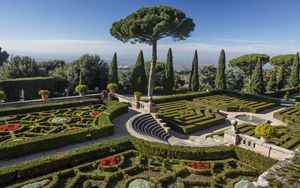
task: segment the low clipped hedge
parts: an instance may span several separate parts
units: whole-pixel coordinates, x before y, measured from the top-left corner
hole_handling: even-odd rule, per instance
[[[284,97],[288,92],[290,95],[300,92],[300,86],[296,87],[283,89],[278,91],[270,92],[265,93],[265,95],[272,97],[280,98]]]
[[[242,148],[236,147],[221,146],[209,147],[201,147],[201,148],[182,146],[174,146],[146,141],[138,138],[130,137],[130,139],[136,149],[143,153],[150,155],[155,155],[169,158],[173,158],[193,160],[221,160],[229,158],[235,158],[246,164],[253,167],[260,173],[261,173],[275,164],[276,160],[263,156],[259,154]]]
[[[73,132],[69,133],[58,133],[54,135],[49,135],[40,137],[32,138],[31,140],[25,141],[13,142],[1,145],[0,148],[0,159],[6,159],[18,157],[26,154],[26,155],[51,149],[53,149],[71,144],[82,142],[89,140],[107,136],[112,135],[114,131],[114,126],[112,122],[112,119],[128,111],[128,105],[125,103],[121,103],[115,102],[113,103],[108,103],[107,108],[99,117],[95,119],[93,123],[93,127]]]
[[[61,108],[77,107],[85,105],[99,104],[99,99],[93,98],[89,98],[87,99],[80,99],[67,101],[57,102],[52,102],[36,104],[32,105],[20,106],[10,107],[6,107],[0,108],[0,116],[13,115],[17,114],[32,113],[30,112],[46,111]]]
[[[106,141],[82,148],[74,149],[63,154],[59,154],[48,156],[16,165],[11,167],[0,168],[0,186],[3,187],[7,185],[39,176],[40,176],[67,168],[73,167],[80,164],[84,162],[92,161],[96,159],[115,154],[132,149],[133,147],[127,136],[122,138],[109,141]]]

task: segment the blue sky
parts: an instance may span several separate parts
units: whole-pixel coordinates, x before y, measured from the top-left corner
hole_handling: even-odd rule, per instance
[[[225,48],[228,58],[247,53],[267,53],[271,55],[287,53],[294,53],[300,49],[300,0],[294,0],[192,0],[162,1],[152,0],[50,0],[0,0],[1,7],[0,16],[0,46],[13,54],[30,55],[40,59],[51,58],[63,58],[68,60],[73,59],[84,53],[96,53],[109,61],[114,51],[118,51],[121,64],[133,63],[139,49],[143,49],[148,59],[151,51],[148,46],[124,44],[110,36],[109,30],[112,23],[127,15],[142,6],[149,6],[161,4],[175,7],[184,11],[196,24],[196,28],[188,40],[175,43],[171,40],[162,40],[159,44],[159,58],[164,60],[167,47],[172,47],[174,51],[175,63],[189,65],[192,58],[194,49],[198,49],[201,62],[205,64],[215,63],[221,48]]]

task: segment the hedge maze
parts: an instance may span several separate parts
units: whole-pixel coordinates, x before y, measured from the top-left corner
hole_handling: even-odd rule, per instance
[[[168,124],[174,130],[185,134],[189,134],[200,130],[208,128],[215,125],[221,124],[225,122],[225,117],[218,113],[204,107],[195,107],[191,102],[184,100],[179,101],[159,104],[159,113],[163,120],[165,120]]]
[[[245,96],[238,96],[226,94],[227,95],[220,95],[216,94],[218,95],[214,95],[197,98],[193,99],[193,102],[197,103],[200,106],[208,106],[215,109],[226,111],[243,111],[257,113],[261,112],[265,110],[271,109],[277,106],[277,104],[271,101],[261,99],[253,98]]]
[[[294,128],[295,129],[300,130],[300,106],[299,104],[294,106],[283,110],[275,113],[274,116],[276,118],[286,123],[290,126]]]
[[[157,156],[148,156],[133,148],[128,141],[105,146],[94,146],[88,148],[82,149],[76,153],[72,153],[67,156],[58,157],[54,159],[49,158],[48,160],[25,163],[12,168],[8,168],[0,169],[1,186],[20,187],[46,187],[50,188],[55,187],[82,187],[86,188],[91,187],[109,188],[113,187],[122,188],[126,188],[133,184],[135,180],[141,180],[159,188],[168,187],[172,188],[187,187],[214,187],[219,188],[232,187],[232,185],[242,179],[254,180],[259,174],[258,170],[234,157],[226,157],[221,160],[207,160],[201,161],[165,158]],[[39,165],[44,167],[44,169],[39,168]],[[28,173],[30,168],[32,173]]]

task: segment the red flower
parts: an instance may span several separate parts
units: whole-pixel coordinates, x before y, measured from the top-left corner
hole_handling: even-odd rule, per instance
[[[119,164],[121,160],[120,156],[112,156],[108,157],[105,158],[101,159],[100,160],[100,165],[103,166],[113,166]]]
[[[210,163],[197,162],[193,162],[189,165],[194,169],[209,169],[210,167]]]
[[[0,132],[5,132],[14,131],[20,128],[22,126],[18,123],[14,123],[16,124],[8,124],[0,125]]]
[[[91,116],[95,118],[100,115],[100,112],[94,111],[90,113]]]

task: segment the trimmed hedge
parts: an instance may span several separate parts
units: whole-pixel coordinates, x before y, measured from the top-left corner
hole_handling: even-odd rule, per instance
[[[12,115],[19,114],[30,113],[32,112],[45,111],[62,108],[77,107],[87,105],[95,104],[99,104],[99,99],[93,98],[89,98],[87,99],[83,99],[58,102],[51,102],[35,104],[31,105],[21,106],[9,107],[5,107],[0,109],[0,116]]]
[[[111,120],[119,115],[128,111],[128,105],[125,103],[117,103],[113,103],[107,104],[107,108],[93,123],[94,128],[89,128],[69,133],[58,133],[54,135],[50,135],[41,137],[32,138],[31,140],[25,141],[13,142],[1,145],[0,148],[0,159],[4,159],[13,158],[21,156],[25,154],[30,154],[60,147],[81,142],[106,136],[112,135],[114,131],[114,126]]]
[[[283,98],[288,92],[290,95],[300,92],[300,86],[297,87],[284,89],[278,91],[272,92],[267,92],[265,95],[272,97],[281,98]]]
[[[54,96],[60,93],[63,93],[67,85],[67,81],[58,78],[50,77],[35,77],[31,78],[24,78],[12,79],[4,80],[0,81],[0,90],[6,91],[5,92],[8,98],[8,101],[16,101],[20,99],[20,93],[22,89],[24,90],[25,98],[26,100],[39,98],[38,92],[42,89],[45,89],[50,91],[50,96]]]
[[[95,144],[94,145],[78,149],[74,149],[63,154],[59,154],[48,156],[34,160],[23,163],[18,164],[12,167],[0,168],[0,186],[5,186],[12,183],[25,180],[39,176],[45,175],[45,174],[61,170],[67,168],[73,167],[82,163],[92,161],[95,159],[115,154],[132,149],[134,149],[132,145],[129,141],[128,137],[124,137],[124,138],[107,141]]]

